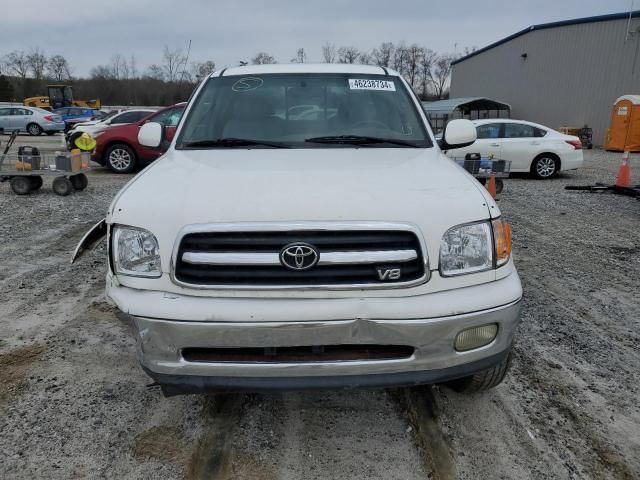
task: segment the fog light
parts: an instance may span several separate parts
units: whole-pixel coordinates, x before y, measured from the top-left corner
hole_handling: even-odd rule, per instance
[[[486,325],[465,329],[457,334],[455,342],[455,349],[458,351],[466,351],[482,347],[491,343],[496,337],[498,330],[498,324],[489,324]]]

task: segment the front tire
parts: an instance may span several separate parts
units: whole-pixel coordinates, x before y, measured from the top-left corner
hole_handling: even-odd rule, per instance
[[[32,189],[32,184],[30,178],[27,176],[16,176],[10,179],[10,185],[15,194],[20,195],[25,195],[30,193]]]
[[[117,144],[108,148],[105,154],[106,160],[106,165],[115,173],[130,173],[135,169],[137,161],[135,153],[129,146],[122,144]]]
[[[63,196],[67,196],[72,192],[73,188],[71,181],[65,177],[56,177],[52,183],[52,188],[54,192],[58,195]]]
[[[461,378],[447,383],[446,385],[458,392],[463,393],[474,393],[490,389],[495,387],[501,383],[505,377],[510,365],[511,359],[511,351],[501,362],[490,368],[481,371],[470,376]]]
[[[559,159],[554,154],[541,154],[534,159],[531,166],[531,172],[534,177],[538,179],[550,179],[558,173],[560,165]]]
[[[78,191],[81,191],[85,189],[88,185],[88,179],[86,175],[82,173],[71,176],[70,178],[69,178],[74,189]]]
[[[43,130],[38,124],[32,123],[27,126],[27,132],[32,136],[38,136],[42,134]]]

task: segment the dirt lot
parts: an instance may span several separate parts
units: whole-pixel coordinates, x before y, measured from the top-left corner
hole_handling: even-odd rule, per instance
[[[512,371],[503,385],[487,393],[464,397],[442,387],[388,391],[331,391],[263,395],[187,396],[165,399],[137,365],[128,322],[104,301],[105,248],[101,248],[71,267],[68,255],[86,229],[103,216],[112,196],[129,179],[98,168],[91,173],[88,190],[63,199],[50,193],[47,183],[40,193],[17,198],[5,182],[0,189],[0,478],[165,478],[268,479],[328,478],[407,479],[417,478],[620,479],[640,478],[640,417],[638,372],[640,368],[640,201],[618,196],[567,192],[563,186],[613,180],[621,155],[586,150],[586,168],[543,183],[522,177],[509,180],[500,199],[500,208],[513,225],[516,259],[525,289],[524,309]],[[37,139],[58,149],[59,137]],[[639,155],[632,160],[636,180],[640,172]],[[21,142],[33,144],[32,138],[21,137]]]

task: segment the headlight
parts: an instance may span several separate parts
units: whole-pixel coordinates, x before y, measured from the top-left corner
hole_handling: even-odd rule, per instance
[[[485,222],[461,225],[449,229],[442,238],[440,248],[440,271],[443,276],[449,276],[479,272],[493,268],[493,244],[490,224]]]
[[[456,226],[448,230],[444,235],[441,241],[440,254],[440,271],[443,276],[450,276],[478,272],[494,268],[494,257],[496,269],[509,261],[512,249],[511,229],[509,224],[501,219],[497,219],[490,222],[481,222]]]
[[[156,278],[161,276],[161,264],[157,239],[152,233],[146,230],[134,227],[116,226],[113,233],[112,244],[113,249],[112,256],[116,274],[144,277],[152,277]]]

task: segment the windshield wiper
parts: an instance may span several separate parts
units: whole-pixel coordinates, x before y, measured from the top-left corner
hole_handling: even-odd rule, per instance
[[[223,137],[225,138],[202,140],[182,143],[181,146],[186,148],[195,147],[227,147],[258,146],[266,146],[274,148],[290,148],[289,146],[283,143],[263,140],[245,139],[241,138]]]
[[[420,148],[419,145],[411,142],[399,139],[384,138],[376,137],[353,135],[339,135],[335,136],[328,136],[314,137],[305,139],[305,142],[316,143],[339,144],[344,144],[361,145],[387,143],[415,148]]]

